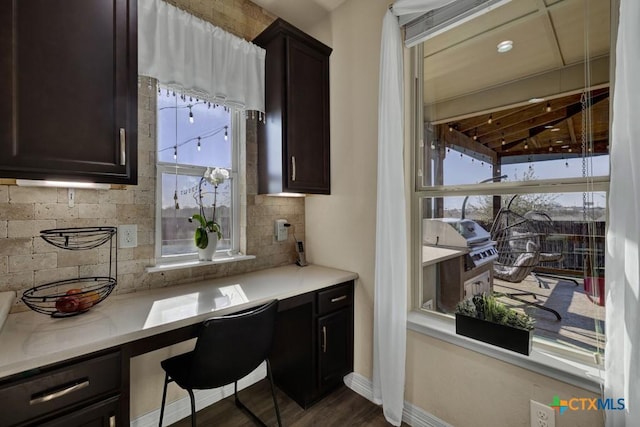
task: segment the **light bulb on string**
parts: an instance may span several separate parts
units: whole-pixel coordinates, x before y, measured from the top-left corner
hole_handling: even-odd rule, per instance
[[[197,151],[201,151],[201,138],[200,136],[196,139],[198,140],[197,145]]]
[[[190,105],[188,106],[189,110],[189,123],[193,124],[194,122],[194,118],[192,110],[192,106]]]
[[[174,160],[177,160],[177,146],[178,145],[174,146],[174,154],[173,156]]]
[[[487,121],[488,124],[491,124],[492,122],[492,115],[490,115]]]
[[[551,106],[549,102],[547,102],[546,107],[546,112],[551,112]]]
[[[227,131],[228,127],[226,126],[225,125],[224,140],[227,141],[228,139],[228,129]]]
[[[476,141],[477,141],[478,137],[477,133],[477,129],[476,127],[475,132],[473,136],[473,140]]]

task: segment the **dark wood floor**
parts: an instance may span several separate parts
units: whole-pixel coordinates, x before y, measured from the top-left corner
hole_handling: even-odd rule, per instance
[[[322,426],[389,426],[384,417],[381,408],[343,385],[341,387],[305,411],[280,390],[276,390],[283,426],[291,427]],[[218,426],[251,427],[256,425],[244,412],[236,408],[232,397],[230,397],[198,412],[197,417],[197,426]],[[246,389],[239,392],[240,400],[262,419],[269,426],[276,426],[277,422],[268,382],[263,380]],[[190,418],[186,418],[172,425],[174,427],[190,427]]]

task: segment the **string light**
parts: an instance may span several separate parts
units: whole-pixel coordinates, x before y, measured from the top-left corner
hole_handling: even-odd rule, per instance
[[[473,140],[476,141],[478,139],[478,135],[477,128],[475,128],[475,132],[473,136]]]
[[[502,137],[501,144],[503,145],[507,144],[506,143],[504,136],[504,133],[502,133]]]
[[[197,151],[201,151],[201,138],[202,137],[198,136],[197,149]]]
[[[528,144],[526,141],[524,147],[525,150],[528,149]]]
[[[492,122],[492,115],[490,115],[487,121],[488,124],[491,124]]]
[[[549,102],[547,102],[546,107],[546,112],[551,112],[551,106]]]
[[[173,156],[174,160],[177,160],[177,145],[175,145],[174,148],[174,152]]]
[[[194,118],[192,110],[192,106],[190,105],[188,106],[189,110],[189,123],[193,124],[194,122]]]
[[[450,123],[448,130],[449,128],[449,132],[452,132],[454,128],[453,127]]]
[[[228,139],[228,127],[226,126],[223,128],[225,129],[224,134],[224,140],[227,141]]]

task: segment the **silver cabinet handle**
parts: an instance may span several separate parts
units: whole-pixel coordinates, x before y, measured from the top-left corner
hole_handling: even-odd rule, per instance
[[[338,302],[346,299],[347,297],[347,295],[342,295],[342,296],[334,298],[333,298],[330,300],[332,304],[333,303]]]
[[[327,335],[326,326],[323,326],[322,329],[322,349],[323,353],[326,353],[327,349]]]
[[[296,179],[296,163],[295,156],[293,156],[291,157],[292,161],[292,181],[295,181]]]
[[[120,140],[120,165],[126,165],[126,132],[124,128],[120,128],[119,132]]]
[[[112,415],[109,419],[109,427],[116,427],[116,419],[115,415]]]
[[[32,397],[30,401],[30,405],[33,405],[50,401],[61,397],[89,386],[89,379],[85,380],[82,380],[58,390],[54,391],[43,396],[36,397]]]

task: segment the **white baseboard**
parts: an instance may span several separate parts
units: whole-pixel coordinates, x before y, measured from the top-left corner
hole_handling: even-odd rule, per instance
[[[403,411],[402,421],[413,427],[452,427],[451,425],[429,413],[418,407],[406,401],[405,400]],[[373,396],[373,388],[372,383],[368,378],[356,373],[351,373],[344,377],[344,381],[345,385],[357,393],[374,403]]]
[[[233,384],[231,384],[220,388],[208,390],[195,390],[194,394],[196,402],[196,411],[200,410],[234,394]],[[187,394],[184,398],[167,404],[164,413],[163,425],[167,426],[191,415],[190,400]],[[131,427],[157,427],[160,414],[160,408],[157,409],[129,422]],[[266,364],[262,363],[258,368],[238,382],[238,390],[241,390],[254,384],[266,377]]]

